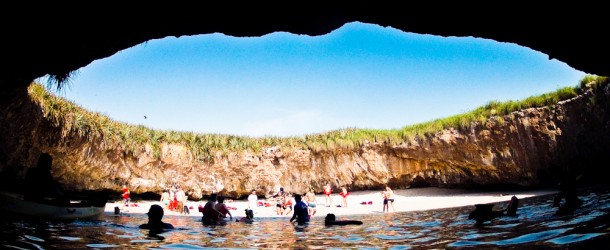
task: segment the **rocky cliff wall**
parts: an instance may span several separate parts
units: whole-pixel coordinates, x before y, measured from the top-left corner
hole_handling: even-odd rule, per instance
[[[149,192],[158,193],[173,183],[181,184],[191,198],[199,198],[213,192],[221,192],[233,197],[246,196],[252,188],[264,193],[275,192],[282,186],[289,191],[302,192],[309,187],[320,193],[323,185],[330,182],[334,187],[345,186],[352,190],[380,188],[385,185],[400,188],[413,186],[474,187],[508,185],[529,187],[555,184],[561,174],[581,174],[590,180],[601,181],[607,164],[599,164],[610,152],[610,127],[608,98],[610,93],[607,85],[579,96],[547,107],[526,109],[501,117],[495,116],[484,122],[473,122],[465,130],[448,129],[396,145],[385,142],[365,142],[357,149],[318,152],[303,148],[264,147],[259,153],[251,150],[225,153],[213,152],[213,160],[203,162],[194,158],[186,145],[160,143],[160,155],[155,155],[152,145],[146,145],[138,152],[128,152],[121,143],[110,144],[97,140],[86,139],[76,131],[66,131],[48,120],[38,105],[23,92],[16,94],[14,99],[4,101],[0,107],[0,169],[5,183],[17,183],[25,174],[27,167],[34,165],[40,152],[48,152],[54,157],[53,174],[66,189],[74,191],[118,191],[124,182],[129,185],[133,193],[140,194]]]

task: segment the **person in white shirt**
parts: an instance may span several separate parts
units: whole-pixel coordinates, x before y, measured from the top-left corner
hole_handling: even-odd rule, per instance
[[[248,208],[254,212],[256,212],[258,198],[256,194],[256,191],[253,189],[248,197]]]

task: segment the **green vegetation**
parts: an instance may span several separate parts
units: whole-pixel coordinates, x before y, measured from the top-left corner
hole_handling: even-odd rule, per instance
[[[245,151],[258,152],[265,147],[280,146],[286,153],[296,148],[302,148],[309,149],[316,153],[321,153],[329,151],[351,151],[360,147],[365,141],[385,143],[392,145],[396,145],[431,135],[444,129],[452,128],[460,130],[467,129],[474,123],[485,123],[490,117],[495,116],[501,121],[503,117],[515,111],[531,108],[553,105],[560,101],[572,98],[582,93],[588,89],[596,89],[609,83],[608,77],[586,76],[578,86],[561,88],[554,92],[530,97],[520,101],[509,101],[503,102],[493,101],[470,112],[419,124],[407,126],[400,129],[364,129],[350,128],[299,137],[264,137],[260,138],[217,134],[198,134],[190,132],[167,131],[153,130],[140,125],[133,125],[117,122],[100,113],[88,111],[73,103],[50,93],[40,84],[35,83],[30,86],[29,93],[33,100],[40,105],[46,118],[54,125],[62,129],[62,138],[68,138],[76,134],[86,140],[99,143],[100,147],[111,148],[122,147],[129,154],[136,154],[143,151],[146,145],[151,146],[155,157],[160,157],[162,143],[181,144],[189,148],[196,159],[205,162],[213,161],[217,154],[226,155],[230,152],[241,152]]]

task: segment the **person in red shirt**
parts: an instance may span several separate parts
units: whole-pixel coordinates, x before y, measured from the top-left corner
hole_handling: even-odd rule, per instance
[[[128,204],[130,200],[130,192],[127,186],[125,185],[123,185],[123,191],[122,195],[123,201],[126,206],[128,206]]]
[[[290,193],[286,193],[286,197],[285,202],[283,205],[286,212],[284,215],[288,215],[289,213],[293,212],[293,208],[294,202],[291,194]],[[288,210],[289,209],[291,210]]]
[[[347,207],[347,197],[349,194],[344,186],[343,188],[342,186],[342,192],[339,193],[339,195],[343,197],[343,206],[346,207]]]
[[[332,188],[330,184],[331,183],[327,183],[327,184],[324,188],[324,193],[326,200],[326,206],[328,207],[332,206],[332,197],[331,199]]]

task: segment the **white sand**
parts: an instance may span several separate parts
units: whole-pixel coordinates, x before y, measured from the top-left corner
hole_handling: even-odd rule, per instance
[[[394,210],[390,207],[390,212],[400,212],[426,210],[453,207],[468,206],[476,204],[493,203],[509,201],[513,195],[520,199],[536,196],[551,194],[557,192],[557,190],[520,191],[510,192],[505,191],[501,192],[492,192],[450,189],[432,188],[413,188],[415,189],[398,190],[394,190],[395,195]],[[381,197],[381,191],[356,191],[347,196],[347,207],[337,207],[336,205],[342,204],[342,197],[335,193],[331,194],[332,200],[332,206],[329,207],[325,206],[325,197],[323,194],[317,195],[317,211],[314,217],[322,217],[329,213],[333,213],[337,215],[356,215],[382,213],[383,200]],[[137,207],[132,206],[126,207],[120,202],[110,202],[106,204],[106,213],[113,213],[115,207],[119,207],[122,213],[146,213],[152,204],[161,204],[157,201],[136,201]],[[239,200],[229,201],[225,200],[226,205],[237,209],[230,211],[234,218],[240,218],[245,215],[244,211],[248,206],[246,200]],[[293,214],[284,215],[277,215],[275,205],[267,207],[258,206],[255,211],[255,217],[289,217]],[[187,202],[187,206],[192,207],[189,215],[181,215],[177,212],[165,209],[165,215],[188,216],[199,216],[203,215],[198,211],[198,206],[205,204],[206,200],[200,201],[191,201]],[[361,202],[367,202],[372,200],[372,205],[362,205]],[[259,201],[265,201],[262,197]]]

